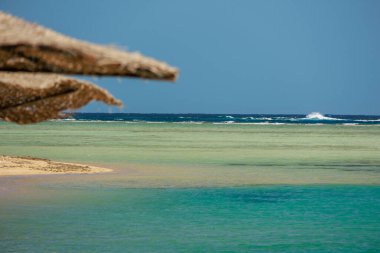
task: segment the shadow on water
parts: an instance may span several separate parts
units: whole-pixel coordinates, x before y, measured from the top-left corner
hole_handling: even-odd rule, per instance
[[[207,201],[213,201],[217,199],[223,200],[227,202],[232,203],[259,204],[287,202],[296,199],[298,195],[296,190],[291,192],[284,189],[273,189],[269,190],[265,188],[258,187],[260,188],[241,188],[223,189],[203,190],[202,193],[193,193],[193,195],[199,195],[196,197],[203,199]]]
[[[249,203],[275,203],[287,201],[291,199],[291,197],[288,193],[280,192],[243,192],[239,193],[232,193],[227,195],[226,197],[230,199],[231,201],[235,201]]]
[[[251,163],[226,163],[225,166],[238,167],[287,167],[303,169],[309,169],[313,168],[320,169],[334,169],[342,171],[354,171],[373,172],[380,173],[380,164],[314,164],[312,165],[304,163],[290,164],[281,164],[267,163],[263,164]]]

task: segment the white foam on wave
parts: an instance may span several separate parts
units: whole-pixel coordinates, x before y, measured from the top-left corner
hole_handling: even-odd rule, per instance
[[[356,120],[354,121],[363,122],[380,122],[380,119],[375,119],[371,120]]]
[[[211,124],[218,125],[224,125],[228,124],[239,125],[287,125],[286,123],[272,122],[267,122],[269,121],[263,122],[238,122],[230,121],[226,121],[224,122],[214,122]]]
[[[62,122],[79,123],[89,123],[93,122],[95,123],[102,122],[115,122],[113,121],[96,120],[95,120],[75,119],[52,119],[54,120],[49,120],[47,121],[54,122]]]
[[[217,125],[232,124],[236,124],[235,121],[224,121],[222,122],[212,122],[212,124]]]
[[[52,122],[57,122],[72,121],[78,121],[76,119],[72,118],[63,118],[61,119],[51,119],[47,121]]]
[[[329,117],[327,117],[322,114],[318,112],[313,112],[309,114],[307,114],[305,119],[320,120],[340,120],[340,119]]]
[[[248,120],[269,120],[269,121],[273,120],[272,118],[268,117],[244,117],[241,119]]]
[[[248,125],[286,125],[286,123],[275,122],[271,122],[265,121],[267,122],[263,122],[247,123],[237,123],[235,124]]]
[[[173,122],[171,123],[186,124],[204,124],[208,122],[200,121],[183,121],[185,122],[182,121],[180,122]]]

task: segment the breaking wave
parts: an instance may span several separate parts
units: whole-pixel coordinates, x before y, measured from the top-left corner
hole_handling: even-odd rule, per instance
[[[324,115],[318,112],[311,112],[313,113],[308,114],[305,119],[312,120],[340,120],[340,119],[324,116]]]

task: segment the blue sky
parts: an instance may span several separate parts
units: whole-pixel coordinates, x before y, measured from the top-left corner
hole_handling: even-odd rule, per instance
[[[100,112],[183,113],[308,113],[314,111],[336,114],[380,114],[380,1],[360,0],[300,0],[296,1],[282,0],[229,0],[194,0],[190,1],[178,0],[90,1],[67,0],[63,1],[37,0],[31,1],[1,0],[0,9],[74,37],[96,43],[117,45],[167,62],[172,65],[180,68],[180,79],[174,84],[170,83],[123,78],[88,79],[108,89],[125,103],[125,107],[121,110],[94,103],[86,107],[82,111]]]

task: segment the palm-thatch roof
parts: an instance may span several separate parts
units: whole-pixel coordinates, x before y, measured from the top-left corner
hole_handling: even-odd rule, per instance
[[[105,90],[91,83],[66,77],[60,75],[44,73],[30,73],[8,72],[0,72],[0,118],[5,120],[22,124],[34,123],[49,119],[60,117],[60,112],[69,109],[76,109],[82,107],[92,100],[97,100],[112,105],[122,105],[121,101],[117,100],[109,93]]]
[[[87,82],[54,74],[47,74],[50,72],[68,74],[127,76],[143,78],[174,81],[177,77],[179,70],[164,63],[141,55],[137,53],[126,52],[112,47],[101,46],[71,38],[41,26],[27,22],[21,19],[0,11],[0,119],[21,124],[33,123],[60,117],[60,112],[69,109],[77,109],[94,99],[112,105],[122,105],[121,101],[115,99],[107,91]],[[48,72],[35,74],[25,72]]]
[[[13,71],[42,72],[49,72],[71,74],[102,75],[125,76],[174,81],[178,74],[178,70],[162,62],[149,58],[143,56],[137,53],[126,52],[112,47],[101,46],[71,38],[51,30],[35,24],[30,23],[0,11],[0,70]]]

